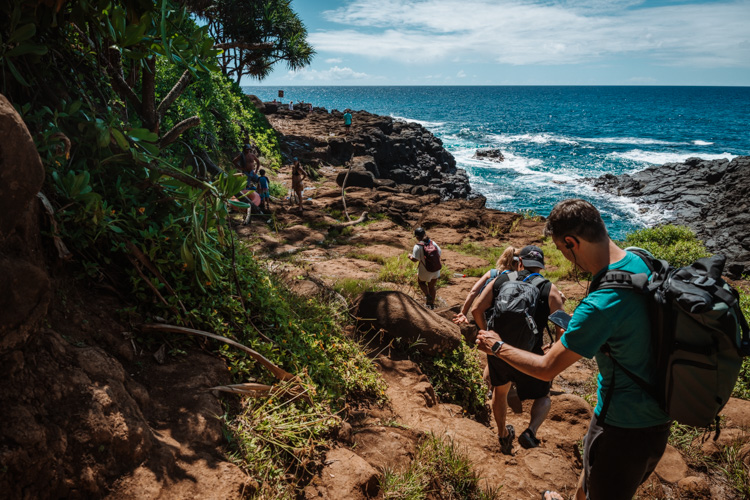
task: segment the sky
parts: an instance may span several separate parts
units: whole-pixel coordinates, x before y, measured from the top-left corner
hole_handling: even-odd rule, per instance
[[[292,0],[292,6],[308,28],[308,40],[317,52],[311,65],[299,71],[291,71],[281,62],[263,82],[245,79],[243,85],[291,86],[296,85],[683,85],[750,86],[750,0],[400,0]]]

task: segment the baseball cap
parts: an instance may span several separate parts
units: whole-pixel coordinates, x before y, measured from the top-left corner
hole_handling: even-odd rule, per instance
[[[414,233],[416,237],[421,238],[425,236],[425,230],[421,227],[419,227],[415,229]]]
[[[542,250],[538,247],[533,245],[529,245],[521,249],[519,256],[523,263],[524,267],[537,267],[545,269],[544,260],[544,255]]]

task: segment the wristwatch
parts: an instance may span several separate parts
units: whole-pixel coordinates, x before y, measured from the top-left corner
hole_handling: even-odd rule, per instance
[[[494,356],[495,355],[496,356],[505,342],[503,341],[498,341],[492,346],[491,350]]]

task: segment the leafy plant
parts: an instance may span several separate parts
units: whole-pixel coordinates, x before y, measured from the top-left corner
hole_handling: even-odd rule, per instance
[[[711,255],[706,250],[703,244],[687,226],[664,225],[653,228],[641,229],[627,235],[623,247],[634,246],[642,248],[652,253],[656,258],[667,260],[672,266],[679,267],[691,264],[699,258]]]
[[[485,399],[487,388],[482,379],[482,369],[475,349],[462,342],[459,347],[454,350],[435,357],[424,356],[419,351],[413,352],[410,356],[419,366],[428,378],[441,401],[460,405],[465,412],[483,421],[487,419],[489,415]]]

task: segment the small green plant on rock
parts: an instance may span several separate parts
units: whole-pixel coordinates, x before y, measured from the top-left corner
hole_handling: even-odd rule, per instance
[[[414,459],[409,468],[402,472],[386,468],[381,479],[381,487],[384,499],[415,500],[430,498],[481,500],[489,500],[498,498],[501,487],[483,489],[480,485],[480,479],[473,469],[465,451],[461,450],[451,440],[430,434],[419,446]]]

